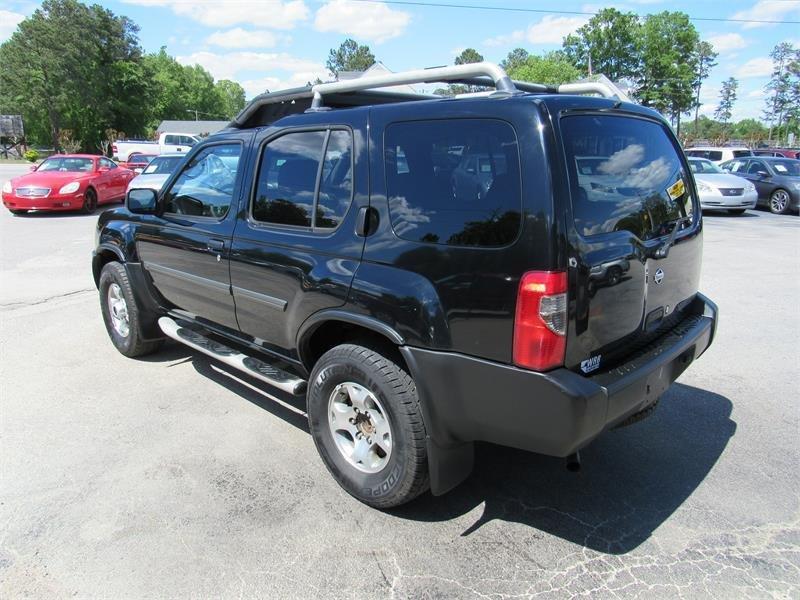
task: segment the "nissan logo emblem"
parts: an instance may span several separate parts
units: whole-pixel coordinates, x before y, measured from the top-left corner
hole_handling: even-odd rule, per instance
[[[662,283],[664,278],[664,274],[663,270],[661,268],[657,269],[654,276],[654,280],[656,284],[660,284]]]

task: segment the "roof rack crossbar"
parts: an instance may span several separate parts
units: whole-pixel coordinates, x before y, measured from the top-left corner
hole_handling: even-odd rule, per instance
[[[359,91],[392,86],[458,80],[479,77],[488,77],[498,91],[513,93],[518,91],[509,77],[502,68],[493,63],[485,62],[475,63],[415,70],[320,84],[314,85],[312,89],[313,95],[312,110],[323,108],[323,95],[341,92]]]
[[[558,93],[563,94],[580,94],[595,93],[607,98],[618,98],[617,92],[610,86],[601,82],[581,82],[579,83],[569,83],[559,85],[557,89]]]

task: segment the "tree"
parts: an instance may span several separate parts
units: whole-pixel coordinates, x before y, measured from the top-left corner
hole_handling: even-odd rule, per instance
[[[484,57],[473,48],[467,48],[460,53],[455,59],[454,64],[459,65],[476,63],[484,61]]]
[[[334,78],[338,79],[338,74],[342,71],[365,71],[376,62],[375,56],[367,45],[360,45],[355,41],[348,38],[340,45],[338,49],[331,49],[329,55],[326,66]]]
[[[636,14],[628,12],[624,13],[614,8],[604,8],[592,17],[587,24],[565,38],[563,44],[563,49],[569,60],[584,74],[601,73],[614,81],[635,78],[639,71],[640,57],[638,46],[640,23]]]
[[[664,12],[647,16],[640,29],[639,44],[642,62],[640,73],[637,79],[638,88],[636,95],[643,105],[652,107],[669,116],[676,125],[677,133],[680,134],[680,116],[691,109],[694,100],[693,87],[696,76],[696,50],[700,37],[685,12]]]
[[[714,114],[715,118],[727,125],[732,115],[733,106],[737,98],[738,81],[732,77],[723,82],[719,102]]]
[[[800,101],[800,50],[795,50],[791,43],[784,42],[775,46],[770,55],[773,61],[773,70],[771,78],[765,88],[767,92],[772,92],[772,97],[767,99],[764,117],[769,123],[769,139],[771,143],[773,126],[777,120],[777,138],[781,139],[781,128],[785,118],[796,123],[800,117],[798,113],[798,101]]]
[[[507,71],[512,79],[554,85],[576,80],[580,78],[580,72],[568,59],[556,52],[552,52],[541,56],[530,55],[524,63]]]
[[[514,50],[510,51],[506,58],[500,64],[501,67],[508,72],[509,71],[524,64],[530,55],[529,52],[522,48],[515,48]]]
[[[438,88],[434,90],[434,94],[445,96],[455,96],[461,94],[480,91],[485,88],[481,86],[457,84],[451,84],[444,88]],[[482,62],[485,58],[473,48],[467,48],[460,53],[454,60],[454,65],[461,65]]]
[[[712,68],[718,64],[715,61],[718,55],[714,50],[712,45],[708,42],[700,41],[697,45],[695,53],[696,69],[694,84],[695,94],[695,126],[697,125],[700,103],[700,94],[702,83],[709,75]]]
[[[245,92],[243,88],[239,83],[228,80],[220,80],[215,83],[215,88],[220,100],[222,114],[231,119],[237,115],[245,106]]]
[[[119,17],[99,5],[87,6],[74,0],[46,0],[31,16],[21,22],[11,38],[0,46],[0,111],[23,114],[30,137],[58,148],[60,130],[69,128],[72,140],[81,140],[84,148],[98,149],[104,130],[110,126],[135,132],[144,128],[148,115],[141,107],[148,105],[148,86],[142,66],[141,49],[137,40],[138,27],[126,17]],[[131,97],[138,100],[132,106]]]

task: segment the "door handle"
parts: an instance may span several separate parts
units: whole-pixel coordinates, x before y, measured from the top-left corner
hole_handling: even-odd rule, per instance
[[[366,237],[373,234],[377,228],[378,222],[378,214],[376,210],[371,207],[361,207],[357,214],[355,232],[360,237]]]
[[[225,248],[225,244],[224,240],[214,239],[210,239],[207,244],[208,249],[214,252],[222,252]]]

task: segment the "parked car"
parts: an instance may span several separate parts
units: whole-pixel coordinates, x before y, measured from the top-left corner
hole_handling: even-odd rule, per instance
[[[617,99],[610,86],[576,83],[562,90],[602,92],[606,98],[556,93],[536,84],[512,82],[498,66],[480,62],[380,77],[380,86],[485,77],[499,92],[454,99],[372,92],[369,79],[347,80],[258,96],[227,129],[196,145],[161,190],[131,189],[124,208],[100,216],[92,268],[110,341],[122,354],[133,357],[156,351],[164,338],[173,339],[306,403],[310,433],[327,468],[347,492],[371,506],[388,507],[407,502],[429,488],[438,496],[461,482],[472,470],[474,441],[487,441],[578,461],[576,452],[604,431],[649,415],[672,382],[712,344],[717,318],[716,306],[698,291],[703,237],[700,208],[689,166],[667,121],[653,110]],[[470,158],[496,156],[485,195],[451,190],[451,172]],[[577,167],[586,156],[603,159],[587,177]]]
[[[747,179],[755,185],[758,195],[758,205],[766,207],[776,214],[784,214],[798,210],[800,199],[800,160],[772,157],[754,157],[747,159],[738,159],[724,163],[720,166],[725,170]]]
[[[113,155],[118,160],[123,162],[128,160],[129,155],[133,153],[151,154],[178,153],[185,153],[192,147],[199,142],[199,137],[190,134],[176,133],[165,133],[159,135],[158,141],[130,140],[118,140],[112,146]]]
[[[746,179],[733,175],[722,169],[708,159],[689,158],[688,161],[696,182],[701,208],[706,209],[722,209],[734,214],[742,214],[749,208],[755,208],[758,196],[754,184]]]
[[[159,191],[170,175],[187,156],[184,154],[176,153],[174,154],[167,154],[158,156],[151,160],[141,173],[129,182],[127,190],[137,188],[149,188]]]
[[[764,156],[788,158],[796,159],[800,159],[800,149],[780,148],[761,148],[752,151],[755,156]]]
[[[122,201],[129,181],[136,175],[132,171],[118,166],[115,162],[107,158],[93,155],[70,154],[66,155],[54,155],[31,169],[31,173],[7,181],[2,188],[2,197],[4,205],[14,214],[21,214],[31,211],[50,211],[81,210],[86,213],[92,213],[98,205]]]
[[[689,157],[705,158],[717,164],[736,158],[751,156],[753,152],[748,148],[743,146],[739,147],[711,146],[699,146],[686,149],[685,154]]]
[[[138,152],[131,152],[126,162],[119,163],[120,166],[131,170],[138,174],[148,165],[150,161],[158,155],[154,154],[146,154]]]

